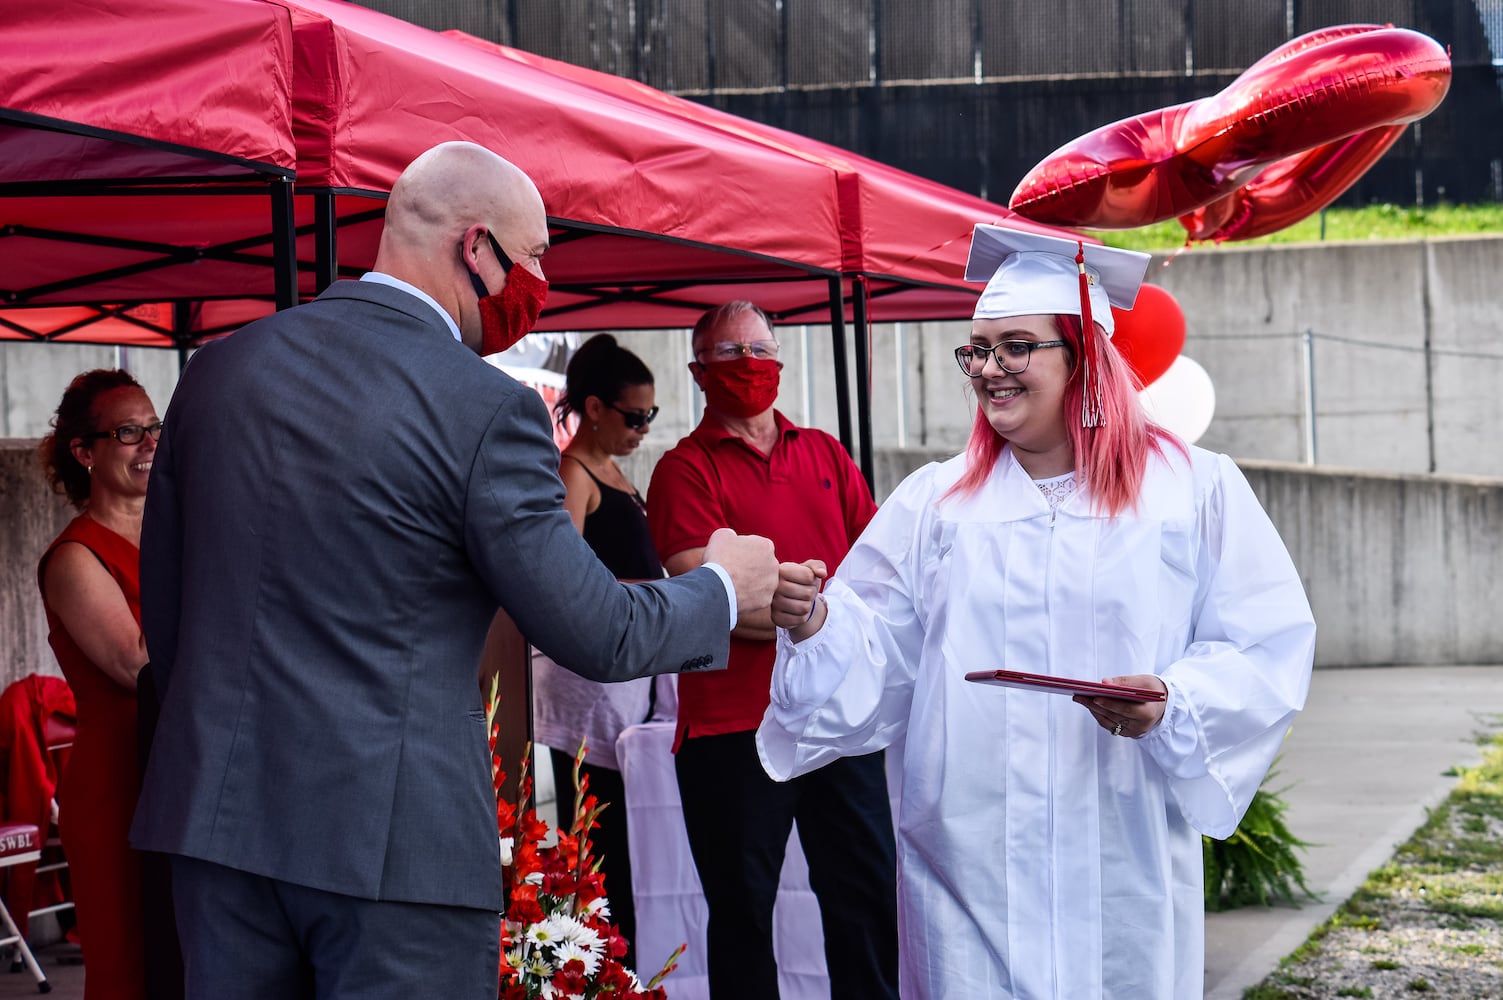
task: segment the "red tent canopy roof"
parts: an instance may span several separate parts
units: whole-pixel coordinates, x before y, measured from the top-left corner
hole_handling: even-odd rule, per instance
[[[625,80],[462,36],[445,36],[340,0],[153,0],[149,8],[82,0],[19,7],[0,42],[8,67],[0,92],[0,244],[11,267],[0,280],[0,297],[34,306],[227,300],[233,316],[268,308],[239,298],[270,298],[273,285],[271,187],[294,167],[299,294],[315,292],[315,193],[332,194],[341,274],[357,275],[375,260],[384,198],[407,161],[439,140],[462,138],[482,143],[517,163],[538,183],[554,225],[554,245],[545,262],[553,290],[539,330],[689,326],[704,308],[740,296],[758,301],[781,322],[828,322],[832,279],[865,276],[872,320],[968,317],[977,290],[960,279],[972,223],[995,220],[1034,229],[1004,208],[812,140],[753,123]],[[0,335],[177,343],[223,329],[207,308],[160,312],[176,324],[169,333],[109,309],[93,329],[53,315],[0,323]],[[63,50],[95,54],[93,58],[57,58]]]
[[[646,106],[355,5],[331,0],[290,1],[297,51],[294,102],[298,118],[298,188],[386,193],[414,156],[441,140],[466,139],[488,147],[521,167],[537,184],[552,219],[769,258],[813,269],[838,269],[840,262],[837,192],[827,169],[788,157],[759,143],[652,110]]]
[[[0,54],[0,183],[220,179],[272,172],[289,174],[296,160],[289,103],[292,45],[290,21],[284,12],[257,0],[153,0],[148,11],[96,0],[51,0],[7,5]]]
[[[444,33],[520,63],[565,77],[679,119],[747,139],[796,158],[822,165],[835,173],[840,194],[841,270],[847,274],[860,274],[917,283],[939,283],[966,291],[959,301],[968,317],[980,288],[962,282],[972,226],[980,221],[1051,235],[1076,235],[1025,219],[1008,208],[822,142],[671,95],[641,83],[482,40],[457,30]],[[944,296],[930,296],[931,303],[942,301]]]

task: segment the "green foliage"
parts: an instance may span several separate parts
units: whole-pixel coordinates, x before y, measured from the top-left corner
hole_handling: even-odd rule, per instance
[[[1490,203],[1474,205],[1442,204],[1421,208],[1383,204],[1354,208],[1332,208],[1309,217],[1281,231],[1257,239],[1224,244],[1234,246],[1331,241],[1397,240],[1481,233],[1503,233],[1503,205]],[[1175,220],[1132,230],[1092,233],[1108,245],[1147,251],[1169,252],[1184,247],[1186,240],[1184,228]]]
[[[1279,902],[1297,905],[1303,899],[1318,900],[1319,896],[1306,885],[1302,861],[1294,852],[1309,845],[1289,830],[1283,818],[1288,806],[1279,792],[1270,790],[1266,785],[1275,773],[1270,772],[1235,832],[1224,841],[1202,837],[1205,874],[1205,903],[1208,910],[1216,911],[1254,904],[1269,906]]]
[[[1428,812],[1426,822],[1397,851],[1393,859],[1370,873],[1362,886],[1298,948],[1280,962],[1280,968],[1243,994],[1243,1000],[1293,1000],[1311,995],[1288,989],[1312,981],[1305,974],[1319,957],[1327,938],[1338,932],[1356,930],[1370,933],[1374,951],[1393,947],[1387,935],[1389,925],[1475,932],[1483,929],[1492,935],[1503,914],[1503,823],[1503,734],[1494,733],[1484,741],[1483,761],[1477,766],[1454,769],[1459,782],[1444,803]],[[1493,936],[1475,941],[1433,944],[1428,958],[1407,963],[1416,970],[1432,962],[1443,966],[1447,954],[1479,959],[1497,954]],[[1371,960],[1372,984],[1393,983],[1382,974],[1403,968],[1406,963],[1387,957]],[[1438,987],[1422,976],[1404,982],[1405,994],[1436,992]],[[1350,947],[1351,934],[1342,937]]]

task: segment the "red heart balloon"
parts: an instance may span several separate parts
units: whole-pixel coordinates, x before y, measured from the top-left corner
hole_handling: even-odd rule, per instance
[[[1186,336],[1185,317],[1178,303],[1168,291],[1156,285],[1145,284],[1140,288],[1133,310],[1112,309],[1116,328],[1111,343],[1122,354],[1145,387],[1160,378],[1170,367],[1182,351]]]
[[[1431,38],[1408,30],[1354,24],[1325,30],[1295,39],[1266,56],[1217,95],[1125,119],[1090,132],[1055,151],[1025,176],[1011,197],[1009,207],[1034,221],[1097,229],[1133,228],[1184,216],[1228,198],[1283,160],[1262,191],[1255,191],[1251,212],[1261,217],[1234,229],[1239,239],[1252,229],[1285,223],[1304,200],[1336,197],[1388,147],[1402,126],[1424,117],[1440,103],[1449,87],[1451,72],[1449,53]],[[1221,225],[1248,212],[1233,201],[1190,221],[1190,229],[1215,238],[1233,238]],[[1372,137],[1351,145],[1344,140],[1367,133]]]

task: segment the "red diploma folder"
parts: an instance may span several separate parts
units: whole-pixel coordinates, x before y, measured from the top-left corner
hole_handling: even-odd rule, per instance
[[[1071,695],[1076,694],[1143,702],[1165,700],[1164,693],[1154,689],[1106,684],[1100,682],[1055,676],[1032,674],[1000,669],[969,672],[964,677],[969,681]]]

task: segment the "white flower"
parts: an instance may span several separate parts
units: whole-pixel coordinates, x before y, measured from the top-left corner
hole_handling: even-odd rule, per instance
[[[552,947],[564,942],[576,940],[580,926],[571,916],[550,916],[528,928],[526,939],[539,945]]]
[[[563,968],[568,962],[577,959],[583,963],[586,976],[593,976],[599,970],[600,958],[595,952],[575,941],[565,941],[557,949],[553,955],[559,968]]]
[[[525,878],[524,883],[532,885],[541,885],[544,880],[544,874],[540,871],[529,873]]]
[[[502,837],[499,839],[500,855],[500,860],[503,867],[509,867],[513,862],[514,837]]]
[[[584,912],[590,916],[598,916],[602,918],[608,918],[611,912],[607,898],[603,896],[593,900],[584,907]]]
[[[576,922],[577,930],[569,939],[581,947],[595,953],[603,952],[604,942],[595,930]]]

